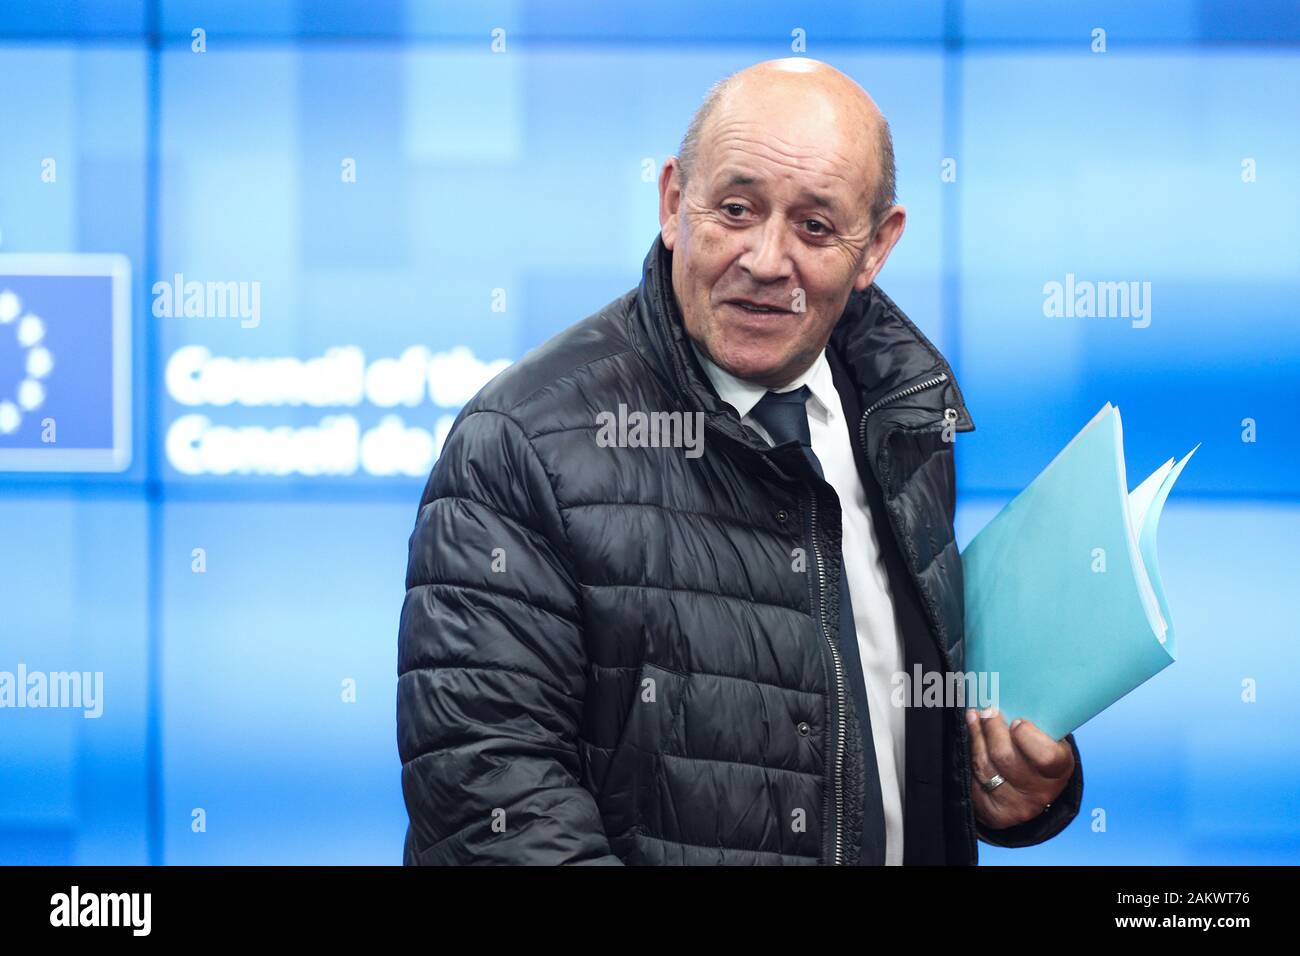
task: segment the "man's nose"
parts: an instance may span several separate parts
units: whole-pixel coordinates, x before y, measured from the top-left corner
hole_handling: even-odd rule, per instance
[[[763,223],[751,232],[751,243],[740,263],[758,282],[771,282],[788,278],[792,274],[793,268],[788,247],[791,235],[785,224],[776,217],[770,215]]]

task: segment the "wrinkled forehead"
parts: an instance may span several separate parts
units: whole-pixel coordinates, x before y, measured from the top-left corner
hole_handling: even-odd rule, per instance
[[[719,107],[703,138],[698,174],[707,186],[715,189],[734,184],[759,188],[812,190],[835,198],[842,206],[863,203],[869,208],[869,197],[879,169],[872,134],[875,122],[870,115],[836,99],[782,91],[762,96],[733,95]],[[734,183],[738,178],[757,181],[749,183]]]

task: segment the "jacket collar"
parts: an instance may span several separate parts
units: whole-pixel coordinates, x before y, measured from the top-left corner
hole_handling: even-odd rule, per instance
[[[832,333],[828,348],[836,352],[859,394],[864,410],[882,401],[880,419],[900,423],[936,422],[952,408],[958,432],[975,429],[949,364],[928,339],[874,283],[866,291],[851,293],[843,314]],[[672,286],[672,255],[658,233],[645,259],[631,324],[639,348],[680,399],[687,410],[704,412],[709,426],[744,444],[753,444],[734,409],[720,399],[692,350]],[[943,375],[943,382],[900,397],[896,394]]]
[[[705,372],[715,391],[722,400],[733,407],[743,420],[770,390],[763,386],[738,378],[715,364],[691,341],[690,345],[696,359]],[[806,386],[810,396],[809,408],[810,412],[819,407],[823,415],[839,405],[834,378],[825,350],[812,365],[792,381],[776,391],[787,392]]]

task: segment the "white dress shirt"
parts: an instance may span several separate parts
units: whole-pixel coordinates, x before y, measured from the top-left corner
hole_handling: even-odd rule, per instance
[[[810,368],[788,385],[774,391],[785,392],[807,385],[811,394],[806,404],[813,450],[822,466],[824,476],[838,497],[842,512],[843,558],[852,604],[882,791],[886,838],[885,865],[901,865],[903,856],[903,822],[902,815],[905,748],[905,709],[890,704],[894,675],[903,670],[903,650],[886,571],[853,455],[850,433],[824,350]],[[721,399],[734,407],[744,422],[772,445],[771,436],[749,413],[769,389],[733,376],[710,361],[692,342],[692,348]]]

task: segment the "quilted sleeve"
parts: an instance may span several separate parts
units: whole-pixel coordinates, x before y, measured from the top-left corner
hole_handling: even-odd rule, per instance
[[[622,864],[610,851],[594,796],[581,785],[576,739],[583,706],[586,674],[579,595],[552,486],[531,444],[514,419],[496,411],[474,411],[458,420],[427,483],[409,544],[405,597],[399,626],[397,724],[403,796],[409,820],[403,856],[405,864]]]
[[[976,821],[977,837],[987,843],[1001,847],[1016,848],[1039,844],[1055,836],[1068,826],[1078,814],[1081,805],[1083,789],[1082,761],[1073,735],[1069,734],[1064,739],[1068,741],[1074,753],[1075,767],[1073,774],[1057,799],[1038,817],[1007,828],[991,829]]]

